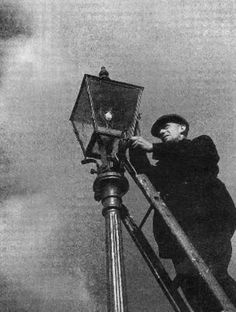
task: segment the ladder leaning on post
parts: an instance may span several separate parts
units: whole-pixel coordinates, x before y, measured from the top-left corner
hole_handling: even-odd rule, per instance
[[[148,178],[145,174],[137,174],[133,167],[127,159],[122,153],[117,156],[121,162],[142,192],[150,204],[158,211],[160,216],[173,234],[189,259],[204,281],[222,309],[221,312],[236,312],[236,308],[232,304],[215,278],[186,235],[170,211],[161,198],[159,193],[155,189]],[[187,307],[178,295],[180,294],[173,291],[173,283],[171,283],[168,275],[164,270],[160,262],[155,262],[160,259],[153,254],[154,252],[143,234],[141,228],[151,211],[149,210],[145,216],[143,221],[138,228],[129,215],[126,209],[122,220],[124,224],[140,251],[170,302],[175,310],[176,311],[193,311]],[[156,267],[158,272],[154,272]],[[160,275],[154,273],[159,273]]]

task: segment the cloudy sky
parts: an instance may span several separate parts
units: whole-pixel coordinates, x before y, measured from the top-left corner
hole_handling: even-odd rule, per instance
[[[0,185],[1,189],[0,232],[1,241],[0,266],[0,310],[15,312],[68,312],[102,312],[106,308],[104,225],[104,220],[101,214],[101,206],[93,200],[92,185],[95,177],[89,174],[89,166],[81,166],[82,155],[73,133],[69,120],[84,73],[96,75],[104,64],[113,79],[144,86],[141,108],[142,115],[141,128],[144,136],[152,140],[149,129],[158,116],[165,113],[179,113],[188,119],[191,125],[190,138],[204,133],[210,135],[215,142],[220,155],[220,176],[236,202],[236,176],[235,172],[236,150],[235,119],[236,115],[235,100],[235,22],[236,6],[234,0],[171,0],[122,1],[105,0],[0,0],[0,144]],[[124,242],[128,290],[129,311],[172,311],[159,289],[127,234],[124,232]],[[130,180],[130,190],[124,199],[135,219],[140,220],[147,206],[135,184]],[[236,279],[236,237],[229,271]],[[145,229],[147,235],[153,242],[150,220]],[[173,274],[169,261],[164,263]]]

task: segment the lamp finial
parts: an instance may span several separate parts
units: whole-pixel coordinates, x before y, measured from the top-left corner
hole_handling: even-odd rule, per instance
[[[109,77],[109,73],[108,72],[104,66],[103,67],[102,65],[101,70],[99,74],[100,79],[111,79]]]

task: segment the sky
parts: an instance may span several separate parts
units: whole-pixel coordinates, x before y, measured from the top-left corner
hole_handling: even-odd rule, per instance
[[[101,66],[106,66],[112,79],[144,86],[141,107],[141,128],[144,136],[151,141],[150,128],[156,118],[165,113],[177,113],[183,115],[190,123],[190,138],[203,134],[209,134],[213,139],[220,155],[220,176],[236,202],[236,177],[235,173],[236,149],[235,122],[235,76],[235,21],[236,5],[233,0],[185,0],[138,1],[90,0],[0,0],[0,151],[0,201],[1,205],[0,214],[0,310],[15,312],[65,312],[69,311],[92,312],[104,311],[106,307],[106,291],[104,225],[101,204],[94,201],[92,187],[95,176],[90,175],[90,165],[81,166],[82,153],[76,140],[69,120],[84,74],[98,75]],[[172,311],[166,299],[158,287],[128,235],[124,230],[124,248],[127,280],[129,311]],[[148,205],[130,178],[130,189],[124,200],[135,220],[140,221]],[[233,256],[229,268],[232,276],[236,279],[236,234],[233,240]],[[153,244],[151,220],[147,221],[144,232]],[[164,265],[173,274],[171,264],[165,260]]]

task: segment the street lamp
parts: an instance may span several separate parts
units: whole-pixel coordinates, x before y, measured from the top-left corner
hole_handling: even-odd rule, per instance
[[[97,165],[97,171],[93,170],[92,173],[97,173],[93,188],[95,195],[95,199],[102,202],[103,206],[103,214],[105,218],[106,236],[108,303],[108,312],[128,312],[127,307],[122,237],[120,212],[122,205],[122,197],[128,190],[129,186],[123,170],[116,155],[118,153],[121,140],[128,138],[134,134],[139,116],[139,108],[143,87],[133,85],[122,82],[111,80],[104,66],[100,70],[99,77],[85,74],[81,86],[77,99],[70,118],[74,131],[82,149],[84,157],[82,163],[95,162]]]

